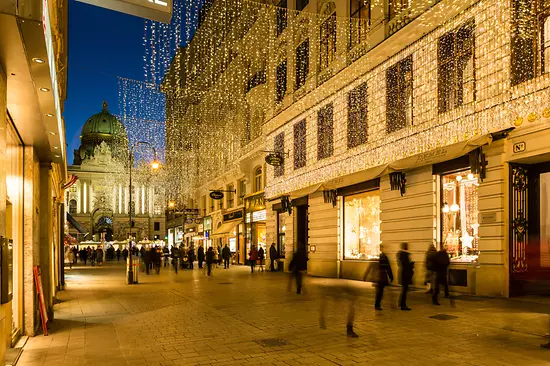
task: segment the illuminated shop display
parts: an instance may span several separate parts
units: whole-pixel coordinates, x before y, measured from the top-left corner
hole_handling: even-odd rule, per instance
[[[376,190],[343,197],[344,199],[344,259],[354,259],[365,260],[378,258],[380,251],[380,191]]]
[[[468,170],[456,173],[441,176],[441,187],[442,211],[441,215],[442,227],[442,244],[446,246],[448,252],[452,260],[469,262],[476,261],[479,253],[479,225],[478,218],[479,214],[478,205],[478,192],[479,182],[478,178]]]

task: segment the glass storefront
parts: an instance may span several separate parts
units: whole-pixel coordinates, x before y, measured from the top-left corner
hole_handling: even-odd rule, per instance
[[[469,262],[476,261],[479,253],[479,225],[478,218],[479,214],[478,205],[478,197],[479,179],[469,170],[465,170],[460,172],[443,175],[441,177],[441,197],[442,207],[441,222],[442,230],[441,235],[442,241],[453,261],[458,261]]]
[[[246,237],[246,253],[247,259],[252,245],[256,245],[256,249],[264,248],[264,253],[267,249],[266,242],[266,210],[262,210],[248,213],[246,215],[247,230]]]
[[[278,233],[277,250],[279,258],[284,258],[285,256],[285,245],[286,225],[287,217],[289,216],[287,212],[279,212],[277,213],[278,217]]]
[[[344,259],[363,260],[375,259],[379,257],[380,249],[380,190],[373,190],[343,197],[344,205]]]

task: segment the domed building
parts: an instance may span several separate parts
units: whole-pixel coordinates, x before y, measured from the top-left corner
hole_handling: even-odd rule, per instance
[[[156,187],[152,180],[134,170],[131,198],[130,193],[128,170],[128,136],[124,124],[108,111],[107,103],[103,102],[102,111],[91,116],[85,121],[80,138],[81,143],[78,149],[74,150],[74,160],[67,173],[77,176],[78,180],[68,191],[66,204],[70,226],[69,231],[72,235],[82,240],[106,241],[127,240],[132,232],[135,241],[160,239],[164,238],[164,193],[161,187]],[[132,213],[132,223],[130,224],[129,217],[130,209]]]

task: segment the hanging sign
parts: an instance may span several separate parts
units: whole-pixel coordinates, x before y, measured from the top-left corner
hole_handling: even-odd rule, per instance
[[[209,197],[215,200],[218,200],[223,199],[224,195],[223,192],[219,191],[212,191],[209,196],[211,196]]]
[[[270,165],[277,167],[282,166],[284,162],[284,157],[276,153],[270,153],[272,154],[268,154],[265,158],[265,162]]]

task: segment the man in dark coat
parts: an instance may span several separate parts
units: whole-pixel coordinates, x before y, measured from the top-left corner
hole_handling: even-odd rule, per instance
[[[203,246],[201,245],[198,249],[198,260],[199,268],[203,268],[203,263],[205,259],[205,254]]]
[[[207,252],[206,254],[206,258],[207,272],[209,277],[211,275],[212,267],[213,262],[214,264],[215,259],[215,255],[214,251],[212,247],[209,247]]]
[[[297,294],[301,294],[302,287],[303,281],[302,276],[303,278],[303,271],[307,271],[307,263],[308,259],[307,257],[307,253],[304,248],[299,248],[293,257],[289,265],[289,269],[291,270],[294,277],[295,277],[297,289]]]
[[[271,265],[270,267],[272,272],[276,270],[275,269],[274,263],[278,256],[277,250],[275,246],[275,243],[272,243],[270,248],[269,251]]]
[[[153,259],[153,253],[149,250],[143,252],[142,257],[145,266],[146,274],[149,275],[150,273],[151,263]]]
[[[224,263],[224,269],[228,269],[229,268],[231,252],[227,244],[226,244],[222,250],[222,256]]]
[[[380,255],[378,263],[377,270],[375,281],[376,285],[375,306],[375,310],[382,310],[381,305],[384,289],[391,282],[393,282],[393,273],[388,259],[386,255],[383,251],[383,247],[384,246],[380,245]],[[367,271],[364,276],[364,280],[366,280],[368,276],[370,271],[376,267],[370,267]]]
[[[192,247],[190,247],[187,252],[188,262],[188,268],[192,270],[193,270],[194,266],[193,265],[195,259],[194,248]],[[182,249],[182,253],[185,253],[185,249],[183,247]],[[201,265],[202,267],[202,264]]]
[[[406,298],[409,285],[412,284],[412,280],[414,269],[414,262],[411,262],[410,258],[410,254],[408,251],[408,243],[401,243],[401,251],[398,252],[397,256],[399,267],[399,280],[402,287],[402,291],[400,297],[400,306],[401,310],[411,310],[406,303]]]
[[[443,248],[434,255],[435,286],[432,295],[432,303],[435,305],[440,305],[438,301],[438,296],[440,291],[438,286],[443,285],[444,287],[445,297],[449,297],[448,278],[448,268],[450,264],[450,260],[445,247],[441,247]]]

